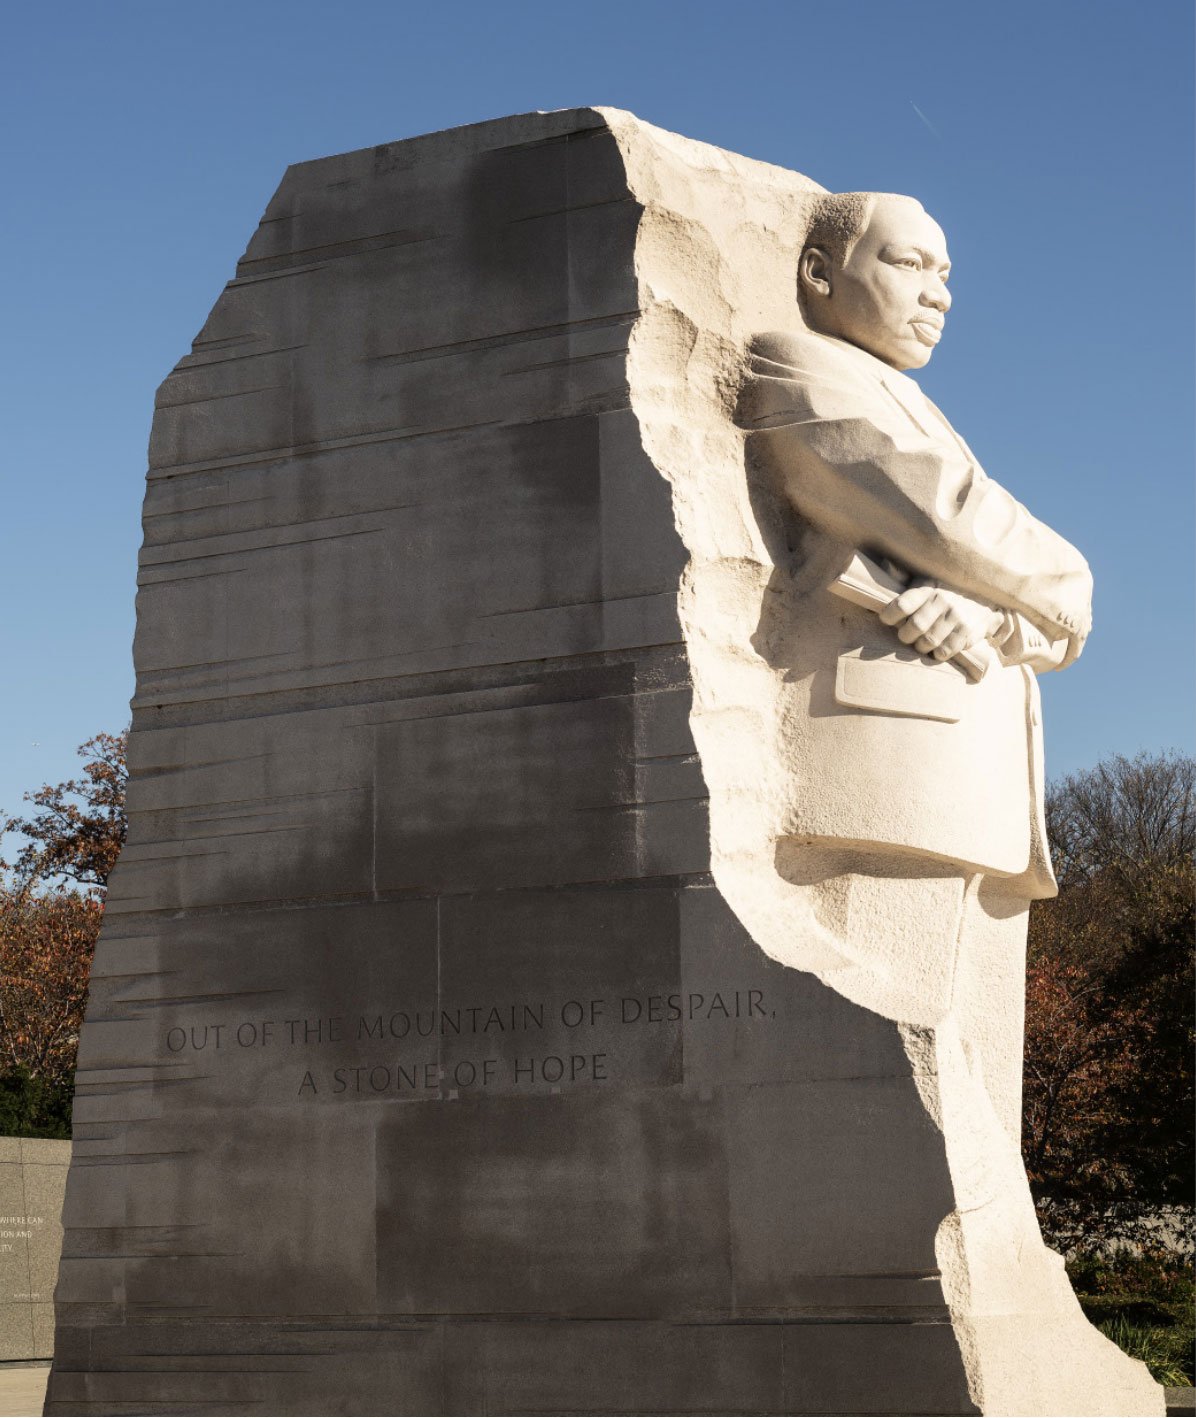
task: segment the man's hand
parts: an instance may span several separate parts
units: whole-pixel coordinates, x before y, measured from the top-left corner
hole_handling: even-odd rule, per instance
[[[895,628],[899,639],[923,654],[945,662],[997,634],[1005,626],[1005,617],[1001,611],[958,592],[928,582],[911,586],[878,612],[881,621]]]

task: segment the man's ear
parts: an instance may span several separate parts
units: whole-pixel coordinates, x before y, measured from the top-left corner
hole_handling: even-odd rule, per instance
[[[832,263],[830,257],[823,249],[811,246],[803,250],[799,263],[798,272],[799,285],[804,293],[812,292],[825,296],[831,296],[831,285]]]

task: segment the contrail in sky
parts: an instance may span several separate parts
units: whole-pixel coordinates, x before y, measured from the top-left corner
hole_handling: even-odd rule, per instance
[[[941,139],[941,135],[917,105],[910,100],[911,106],[917,115],[930,132],[937,138]]]

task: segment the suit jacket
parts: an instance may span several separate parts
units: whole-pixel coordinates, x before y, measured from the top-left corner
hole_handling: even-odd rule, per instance
[[[793,688],[785,734],[800,787],[786,829],[797,840],[907,854],[1010,878],[1010,888],[1033,897],[1055,893],[1042,816],[1042,741],[1038,690],[1033,669],[1068,663],[1090,628],[1091,577],[1083,556],[986,475],[962,439],[912,380],[852,345],[807,331],[761,335],[752,344],[738,410],[753,470],[794,508],[801,527],[793,571],[799,609],[784,651]],[[1004,647],[1000,664],[975,684],[953,663],[941,664],[903,646],[875,614],[840,600],[826,589],[858,549],[1007,612],[1015,631]]]

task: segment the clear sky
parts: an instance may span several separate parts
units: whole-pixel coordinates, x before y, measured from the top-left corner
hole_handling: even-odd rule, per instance
[[[989,0],[968,4],[845,0],[635,0],[586,5],[539,1],[222,0],[9,3],[3,6],[0,108],[3,160],[3,573],[0,809],[16,809],[23,791],[74,772],[79,741],[127,722],[139,515],[153,392],[197,333],[288,163],[515,112],[598,103],[624,107],[663,127],[804,172],[831,189],[880,189],[916,194],[945,227],[952,248],[954,305],[944,343],[921,380],[994,476],[1086,553],[1097,577],[1096,629],[1078,666],[1044,679],[1049,774],[1090,766],[1106,753],[1190,746],[1193,685],[1192,7],[1188,0]]]

